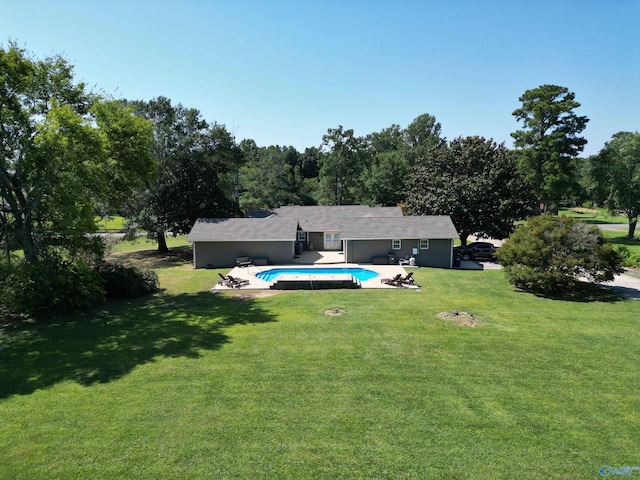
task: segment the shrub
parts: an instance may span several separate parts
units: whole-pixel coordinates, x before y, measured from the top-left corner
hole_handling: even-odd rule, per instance
[[[142,296],[159,290],[159,281],[158,276],[154,271],[148,270],[143,270],[136,267],[126,267],[122,265],[113,263],[104,263],[96,267],[102,281],[102,286],[108,298],[132,298]]]
[[[3,263],[0,269],[0,305],[5,313],[31,315],[44,310],[78,310],[87,308],[104,299],[104,291],[101,287],[100,276],[88,265],[81,262],[74,263],[45,260],[33,263],[23,261],[16,263]]]
[[[94,268],[83,262],[63,262],[49,259],[33,263],[21,261],[11,263],[7,262],[0,263],[0,315],[33,315],[45,310],[64,311],[86,309],[108,298],[133,298],[154,292],[159,289],[159,281],[156,272],[115,264],[103,263]]]
[[[541,215],[530,219],[515,231],[504,243],[497,253],[498,258],[510,283],[520,289],[545,293],[557,292],[566,290],[582,279],[596,282],[612,280],[617,273],[621,273],[623,258],[610,244],[605,243],[603,236],[596,227],[590,226],[566,216]]]

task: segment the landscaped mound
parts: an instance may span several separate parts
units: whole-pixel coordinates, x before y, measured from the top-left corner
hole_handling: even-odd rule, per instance
[[[437,317],[449,321],[458,325],[471,327],[473,328],[484,323],[480,318],[470,313],[453,310],[454,311],[438,313]]]

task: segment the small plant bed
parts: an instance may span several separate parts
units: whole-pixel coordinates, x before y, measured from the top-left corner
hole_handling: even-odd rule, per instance
[[[452,311],[439,313],[437,317],[445,320],[460,326],[465,326],[473,328],[480,325],[485,324],[483,320],[475,315],[467,312],[454,310]]]
[[[594,216],[598,214],[598,212],[596,209],[580,207],[575,207],[570,209],[570,211],[580,214],[587,214],[594,215]]]
[[[335,308],[333,309],[325,310],[324,313],[325,315],[332,316],[340,316],[347,312],[346,311],[342,309]]]

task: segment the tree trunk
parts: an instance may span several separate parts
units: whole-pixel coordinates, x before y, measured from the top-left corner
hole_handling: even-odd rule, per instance
[[[15,225],[14,238],[17,243],[22,247],[24,258],[28,263],[35,263],[38,259],[38,245],[33,232],[33,224],[31,215],[34,205],[38,203],[33,201],[26,196],[18,179],[15,174],[11,175],[8,171],[0,178],[2,182],[2,203],[9,207],[9,211],[6,215],[10,218],[13,217],[12,223]],[[12,242],[8,235],[6,238],[7,245]]]
[[[23,218],[25,219],[16,218],[16,237],[20,246],[22,247],[24,258],[28,263],[35,263],[38,259],[37,250],[31,224],[28,217]]]
[[[637,223],[638,219],[637,217],[632,220],[633,219],[629,219],[628,235],[628,239],[633,239],[635,234],[635,230]]]
[[[158,245],[157,252],[160,253],[168,253],[169,251],[166,241],[165,233],[164,230],[158,230],[157,233],[157,237]]]

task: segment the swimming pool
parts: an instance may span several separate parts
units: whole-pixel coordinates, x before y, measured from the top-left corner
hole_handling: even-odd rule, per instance
[[[269,282],[275,281],[279,275],[285,274],[298,275],[326,275],[349,274],[361,281],[369,280],[379,275],[376,272],[362,268],[356,267],[321,267],[317,268],[303,267],[298,268],[276,268],[257,273],[256,277],[262,280]]]

